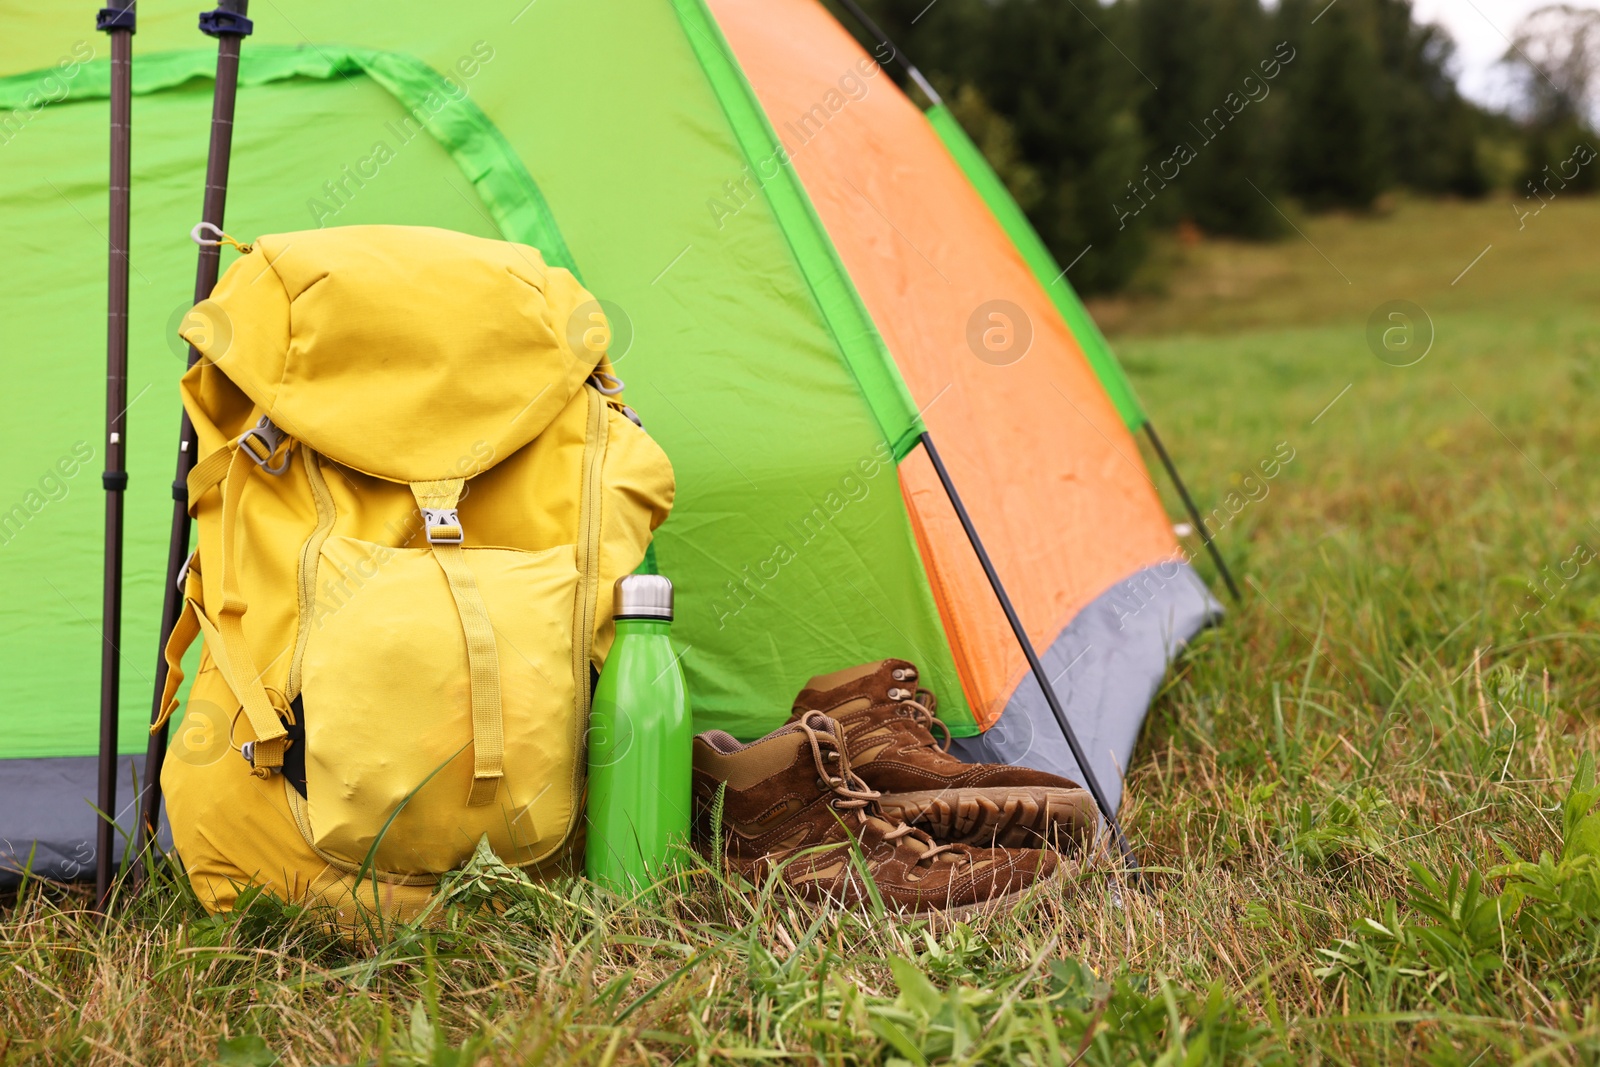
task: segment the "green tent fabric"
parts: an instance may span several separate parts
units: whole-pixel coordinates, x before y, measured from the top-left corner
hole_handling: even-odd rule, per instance
[[[303,48],[269,45],[253,48],[241,58],[240,85],[257,86],[294,78],[321,80],[366,75],[389,92],[406,112],[424,118],[421,122],[473,184],[499,228],[544,251],[546,261],[579,273],[538,187],[498,130],[467,95],[454,100],[452,85],[436,71],[411,56],[350,48]],[[216,56],[214,48],[143,56],[133,71],[132,88],[136,97],[178,87],[192,80],[208,80],[215,76]],[[110,88],[110,63],[88,63],[68,82],[58,102],[107,99]],[[0,80],[0,109],[25,109],[38,77],[25,75]]]

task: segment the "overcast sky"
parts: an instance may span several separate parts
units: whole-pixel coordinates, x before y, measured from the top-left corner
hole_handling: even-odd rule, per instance
[[[1448,29],[1458,46],[1458,75],[1463,92],[1473,99],[1495,106],[1504,105],[1508,96],[1504,69],[1496,69],[1497,62],[1507,49],[1508,41],[1520,18],[1550,0],[1414,0],[1414,12],[1418,21],[1438,23]],[[1567,0],[1580,6],[1600,8],[1600,0]]]

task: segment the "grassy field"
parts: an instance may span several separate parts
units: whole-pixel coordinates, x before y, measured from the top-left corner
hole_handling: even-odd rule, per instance
[[[0,917],[0,1061],[276,1063],[818,1062],[823,1063],[1600,1063],[1600,826],[1580,763],[1593,750],[1600,606],[1596,390],[1600,367],[1600,204],[1569,199],[1519,223],[1502,200],[1479,205],[1401,203],[1382,218],[1296,220],[1304,232],[1276,245],[1174,244],[1161,259],[1164,290],[1096,307],[1197,494],[1226,518],[1217,538],[1245,588],[1244,601],[1172,670],[1130,772],[1125,821],[1152,871],[1137,889],[1090,869],[1066,897],[940,929],[849,915],[817,916],[772,896],[727,893],[708,871],[657,910],[597,899],[580,883],[496,888],[487,873],[461,884],[457,904],[496,896],[504,916],[458,908],[443,929],[401,930],[378,949],[352,950],[269,900],[227,919],[207,919],[179,884],[168,884],[99,929],[60,895],[29,891]],[[1366,336],[1374,308],[1410,300],[1431,320],[1431,348],[1397,333],[1378,359]],[[1245,480],[1286,446],[1294,456],[1271,481]]]

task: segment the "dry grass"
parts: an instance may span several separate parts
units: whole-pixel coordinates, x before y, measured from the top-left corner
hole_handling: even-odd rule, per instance
[[[1300,217],[1285,203],[1296,228],[1281,242],[1262,243],[1206,239],[1193,245],[1166,238],[1131,295],[1093,300],[1090,308],[1103,329],[1118,337],[1199,333],[1209,335],[1361,322],[1376,304],[1391,299],[1411,299],[1442,317],[1481,308],[1487,293],[1502,301],[1514,295],[1517,322],[1565,314],[1600,297],[1600,277],[1593,272],[1595,234],[1600,231],[1600,198],[1558,197],[1538,215],[1519,219],[1509,195],[1501,193],[1477,203],[1397,199],[1385,210],[1371,215]]]
[[[235,918],[207,919],[171,877],[100,929],[61,894],[30,890],[0,918],[0,1060],[8,1062],[461,1063],[806,1061],[1056,1063],[1600,1063],[1600,885],[1585,823],[1564,824],[1563,806],[1582,753],[1592,752],[1600,589],[1592,563],[1546,587],[1540,612],[1527,584],[1557,572],[1579,542],[1598,548],[1600,422],[1589,414],[1600,364],[1600,323],[1582,294],[1600,288],[1600,204],[1570,201],[1531,221],[1503,261],[1492,221],[1502,207],[1404,204],[1387,220],[1315,220],[1306,231],[1353,281],[1347,286],[1306,243],[1194,251],[1166,301],[1145,306],[1116,342],[1199,495],[1213,503],[1284,440],[1296,458],[1219,536],[1247,599],[1172,670],[1131,770],[1125,819],[1153,872],[1136,891],[1094,868],[1066,895],[944,929],[801,910],[769,892],[740,892],[703,869],[653,909],[601,898],[579,882],[499,897],[502,913],[456,908],[442,929],[403,930],[379,948],[355,949],[321,935],[314,921],[263,899]],[[1435,348],[1415,367],[1382,364],[1365,347],[1366,314],[1392,296],[1423,303],[1439,331]],[[1527,860],[1551,852],[1549,872],[1500,870],[1508,851]],[[1450,280],[1488,242],[1497,248],[1454,287]],[[1465,892],[1469,872],[1486,877],[1476,899]]]

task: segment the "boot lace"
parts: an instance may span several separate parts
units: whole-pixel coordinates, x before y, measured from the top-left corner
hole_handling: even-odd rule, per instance
[[[930,740],[926,743],[930,748],[936,746],[942,752],[948,753],[952,742],[952,735],[947,725],[935,715],[937,703],[935,695],[931,690],[918,688],[913,696],[903,698],[900,702],[900,707],[910,719],[928,731]],[[941,739],[934,736],[935,727],[943,735]]]
[[[834,810],[853,812],[860,824],[866,825],[871,814],[879,814],[880,821],[886,821],[875,809],[875,803],[882,793],[872,789],[850,768],[848,754],[839,739],[841,730],[833,720],[820,712],[808,711],[799,723],[809,742],[819,777],[835,794]],[[951,844],[935,844],[929,835],[906,822],[899,822],[881,836],[883,840],[891,843],[907,836],[925,848],[916,861],[919,865],[928,863],[939,854],[954,849]]]

